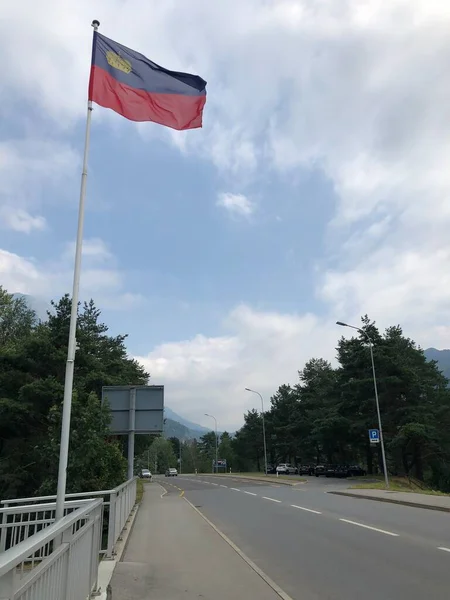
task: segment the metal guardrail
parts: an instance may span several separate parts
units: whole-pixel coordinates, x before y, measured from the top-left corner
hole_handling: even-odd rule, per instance
[[[43,496],[0,501],[0,553],[9,549],[37,534],[53,524],[55,520],[56,496]],[[114,548],[136,501],[136,476],[114,489],[70,494],[66,494],[65,515],[77,510],[85,505],[95,498],[101,498],[102,525],[100,553],[111,559],[114,553]]]
[[[102,498],[90,500],[60,520],[31,535],[0,555],[0,600],[86,600],[97,587],[98,561],[101,542],[102,514]]]

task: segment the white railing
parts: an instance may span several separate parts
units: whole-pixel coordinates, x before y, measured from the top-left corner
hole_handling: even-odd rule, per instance
[[[80,507],[57,522],[48,526],[0,554],[0,600],[86,600],[97,588],[97,576],[102,527],[102,499],[86,501]]]
[[[0,553],[11,548],[53,524],[55,520],[56,496],[43,496],[0,501]],[[136,500],[136,476],[116,488],[109,490],[68,494],[66,495],[65,510],[66,515],[88,503],[94,498],[102,498],[102,537],[100,552],[108,558],[112,558],[115,546],[120,536]]]

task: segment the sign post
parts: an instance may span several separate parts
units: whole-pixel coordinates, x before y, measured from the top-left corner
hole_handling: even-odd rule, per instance
[[[371,444],[376,444],[380,443],[380,431],[377,429],[370,429],[369,432],[369,439]]]
[[[164,386],[103,386],[102,391],[102,401],[108,401],[112,416],[110,428],[112,434],[119,435],[128,435],[128,479],[132,478],[134,474],[134,460],[135,434],[154,434],[163,432],[164,416]]]

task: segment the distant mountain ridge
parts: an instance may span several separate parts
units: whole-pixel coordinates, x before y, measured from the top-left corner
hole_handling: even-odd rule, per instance
[[[195,439],[199,440],[203,435],[212,430],[192,422],[182,417],[165,405],[164,412],[165,419],[164,432],[164,438],[176,437],[181,439],[184,441]]]
[[[439,369],[441,370],[445,377],[447,377],[450,381],[450,349],[446,349],[440,350],[432,347],[424,350],[424,354],[427,360],[435,360],[438,364]]]
[[[23,299],[28,307],[35,312],[38,319],[42,321],[46,321],[48,317],[47,312],[49,310],[52,308],[50,304],[39,298],[30,295],[19,293],[13,293],[12,295],[14,299]]]

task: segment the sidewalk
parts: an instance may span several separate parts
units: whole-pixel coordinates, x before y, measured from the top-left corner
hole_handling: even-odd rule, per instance
[[[161,498],[164,489],[157,483],[145,485],[145,493],[121,562],[117,563],[111,582],[113,600],[224,600],[243,598],[247,600],[281,600],[279,596],[236,552],[181,496],[169,494]]]
[[[395,492],[387,490],[369,489],[352,489],[345,491],[331,491],[327,493],[332,494],[392,503],[446,512],[450,512],[450,496],[445,496],[424,494],[409,492]]]

